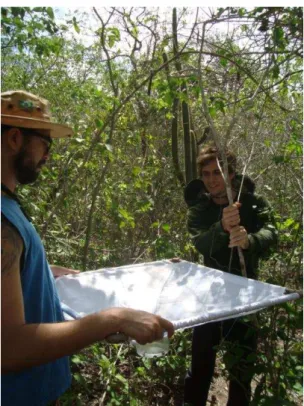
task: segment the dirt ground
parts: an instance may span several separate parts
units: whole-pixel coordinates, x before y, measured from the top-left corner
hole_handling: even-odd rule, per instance
[[[214,406],[226,406],[228,395],[228,384],[226,380],[222,377],[217,377],[213,382],[211,386],[209,397],[210,404]]]

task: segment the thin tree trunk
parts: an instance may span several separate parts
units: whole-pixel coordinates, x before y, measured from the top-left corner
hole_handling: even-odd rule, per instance
[[[190,125],[189,108],[187,103],[183,101],[182,104],[183,131],[184,133],[184,148],[185,164],[185,168],[186,182],[187,184],[194,178],[193,173],[193,167],[191,146],[192,142],[190,134]],[[182,90],[186,95],[187,93],[187,88],[185,83],[183,83],[182,86]]]
[[[175,174],[181,186],[184,187],[186,183],[185,184],[185,179],[182,171],[180,167],[179,159],[178,154],[178,123],[179,103],[179,99],[175,96],[176,91],[173,87],[170,78],[169,70],[169,66],[167,64],[165,70],[166,71],[168,83],[171,93],[173,97],[173,102],[172,113],[173,117],[171,121],[171,141],[172,157],[174,168]],[[163,53],[163,59],[164,63],[168,63],[168,59],[166,53]]]
[[[187,86],[185,80],[182,80],[181,87],[181,91],[183,96],[182,107],[182,117],[184,137],[184,147],[185,167],[186,183],[188,183],[193,179],[192,166],[191,140],[190,131],[190,117],[188,103],[184,101],[184,98],[187,97]],[[178,50],[177,27],[177,15],[176,8],[173,8],[172,24],[173,32],[173,52],[175,56],[178,55]],[[181,70],[181,64],[179,59],[176,59],[175,66],[176,64],[176,69],[180,74]]]
[[[174,98],[173,105],[173,114],[171,131],[172,155],[173,162],[175,173],[182,187],[184,187],[186,183],[185,180],[184,175],[181,170],[180,168],[178,154],[178,116],[179,100],[178,98]]]
[[[197,177],[197,167],[196,163],[197,157],[197,143],[194,131],[191,131],[191,146],[192,160],[191,158],[192,166],[192,173],[193,179],[196,179]]]
[[[109,158],[108,158],[106,163],[100,176],[97,181],[97,183],[93,191],[90,209],[87,224],[87,228],[86,233],[84,250],[83,255],[83,271],[86,271],[87,265],[88,255],[90,242],[91,238],[93,221],[93,215],[94,215],[96,199],[100,191],[100,189],[101,185],[105,178],[109,165],[110,161]]]

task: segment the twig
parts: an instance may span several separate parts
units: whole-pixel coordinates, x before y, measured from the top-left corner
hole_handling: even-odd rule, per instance
[[[201,57],[203,50],[204,41],[205,33],[205,28],[208,21],[203,24],[202,41],[200,49],[199,58],[199,82],[201,91],[203,112],[209,124],[214,141],[221,157],[223,162],[223,167],[224,171],[222,173],[226,188],[228,200],[230,205],[232,205],[233,201],[231,185],[228,168],[228,163],[224,148],[221,146],[220,138],[214,125],[214,123],[210,115],[207,104],[206,99],[205,93],[202,81],[201,66]],[[239,257],[241,272],[243,276],[247,277],[245,261],[243,253],[241,248],[237,247]],[[222,167],[218,164],[220,171]]]
[[[253,143],[250,155],[243,169],[242,176],[241,184],[239,189],[238,198],[237,196],[237,201],[239,201],[243,185],[244,179],[248,165],[250,164],[254,149],[255,144]]]
[[[106,382],[105,386],[105,390],[100,400],[99,401],[99,406],[104,406],[104,403],[107,392],[107,389],[111,379],[112,378],[113,370],[111,370],[111,372]],[[121,351],[123,347],[123,343],[122,345],[120,345],[114,365],[115,366],[119,358]]]

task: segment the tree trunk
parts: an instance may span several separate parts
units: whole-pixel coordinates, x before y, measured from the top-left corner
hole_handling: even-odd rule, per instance
[[[174,168],[175,173],[178,180],[181,186],[184,187],[186,185],[184,175],[180,167],[178,153],[178,123],[179,103],[179,99],[176,97],[175,92],[176,89],[173,88],[170,78],[169,71],[169,66],[167,65],[165,69],[166,70],[168,83],[171,93],[173,97],[173,102],[172,113],[173,117],[171,123],[171,139],[172,157]],[[167,55],[163,52],[163,58],[165,64],[168,60]]]
[[[191,141],[190,130],[190,117],[188,103],[183,99],[187,97],[187,84],[183,78],[181,85],[181,92],[183,96],[182,107],[182,117],[184,137],[184,148],[185,170],[186,184],[190,182],[194,177],[193,169]],[[172,21],[173,33],[173,50],[174,56],[178,54],[177,24],[177,17],[176,8],[173,8],[173,17]],[[181,73],[182,70],[180,61],[177,57],[175,64],[177,72]]]

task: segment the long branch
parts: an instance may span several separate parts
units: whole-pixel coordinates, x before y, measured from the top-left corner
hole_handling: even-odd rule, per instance
[[[203,112],[209,124],[211,129],[211,133],[220,155],[222,159],[224,172],[223,177],[225,183],[229,204],[232,205],[233,203],[233,199],[230,178],[229,179],[228,163],[224,148],[221,144],[219,134],[218,134],[208,108],[204,89],[203,85],[202,80],[201,58],[203,49],[205,33],[205,29],[206,25],[204,23],[203,25],[202,40],[200,50],[198,66],[199,66],[199,82],[201,91],[202,101],[202,106]],[[245,261],[243,253],[241,248],[237,247],[239,257],[241,272],[244,277],[248,276],[247,275]],[[220,165],[217,166],[221,169]]]

